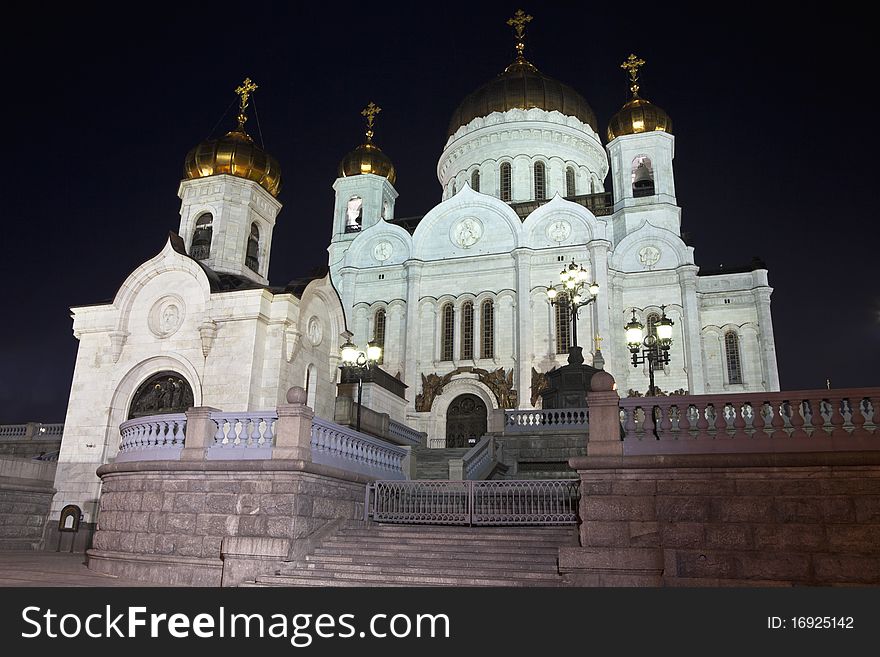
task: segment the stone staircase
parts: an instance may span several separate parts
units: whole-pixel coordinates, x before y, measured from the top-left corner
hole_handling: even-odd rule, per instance
[[[449,480],[449,460],[455,458],[462,458],[464,454],[468,452],[470,448],[436,448],[416,447],[412,449],[416,460],[416,479],[423,480]]]
[[[392,525],[351,523],[329,538],[303,560],[284,563],[277,574],[262,576],[244,586],[391,586],[560,586],[563,582],[557,568],[559,547],[578,545],[575,526],[537,527],[474,527],[418,525]]]

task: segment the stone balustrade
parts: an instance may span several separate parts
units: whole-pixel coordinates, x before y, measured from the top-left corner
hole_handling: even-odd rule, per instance
[[[208,449],[207,458],[222,460],[255,459],[270,458],[274,444],[276,423],[278,419],[278,412],[274,409],[263,411],[223,412],[211,412],[208,417],[215,423],[217,428],[212,445]]]
[[[410,454],[410,449],[394,445],[347,427],[317,417],[312,420],[311,439],[312,462],[385,479],[406,479],[406,461]]]
[[[473,447],[459,459],[449,459],[449,479],[453,481],[460,480],[483,480],[493,471],[501,459],[501,444],[492,436],[486,435]]]
[[[424,444],[425,440],[425,433],[416,430],[402,423],[393,420],[389,420],[388,432],[389,436],[398,440],[403,444],[407,443],[416,446]]]
[[[880,388],[747,393],[635,398],[620,399],[619,404],[624,454],[784,451],[824,451],[877,449],[880,445]]]
[[[178,460],[185,441],[186,414],[180,413],[139,417],[120,424],[121,441],[116,461],[151,460]]]
[[[557,433],[571,431],[584,432],[589,429],[589,416],[587,408],[569,408],[565,409],[519,410],[504,410],[504,433],[533,433],[550,432]]]

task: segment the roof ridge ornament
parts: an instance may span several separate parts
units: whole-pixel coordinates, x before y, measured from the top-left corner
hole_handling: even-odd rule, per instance
[[[630,54],[626,60],[620,65],[620,68],[628,72],[630,77],[630,89],[634,98],[638,98],[638,92],[640,88],[638,81],[638,73],[640,68],[646,64],[645,60],[640,58],[634,54]]]
[[[371,143],[374,135],[373,128],[376,115],[382,111],[382,108],[376,105],[371,101],[360,113],[366,118],[367,128],[365,133],[368,144]]]
[[[525,40],[525,29],[527,24],[533,20],[532,16],[525,13],[522,9],[518,9],[512,17],[505,22],[514,29],[516,41],[515,47],[517,54],[515,64],[529,64],[524,56]]]
[[[250,95],[259,87],[247,76],[242,83],[235,89],[235,93],[239,96],[240,104],[239,108],[237,132],[247,134],[244,127],[248,119],[246,112]]]

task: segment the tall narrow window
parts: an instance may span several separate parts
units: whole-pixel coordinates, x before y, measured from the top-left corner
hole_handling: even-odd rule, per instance
[[[480,174],[479,170],[473,170],[471,177],[471,187],[474,191],[479,192],[480,190]]]
[[[485,359],[494,358],[494,305],[492,300],[485,300],[481,305],[481,357]]]
[[[306,375],[305,388],[307,395],[307,405],[314,410],[317,394],[317,368],[313,363],[307,366]]]
[[[743,384],[738,334],[734,331],[729,331],[724,335],[727,368],[728,372],[728,384]]]
[[[462,306],[461,329],[461,359],[474,359],[474,307],[472,302],[467,302]]]
[[[511,194],[511,164],[506,162],[501,164],[500,169],[500,197],[502,201],[510,201],[512,197]]]
[[[452,181],[451,190],[451,194],[452,196],[456,195],[457,191],[456,181],[454,180]]]
[[[248,268],[255,272],[258,272],[259,266],[259,248],[260,232],[257,224],[252,222],[247,245],[245,264]]]
[[[376,311],[374,322],[374,343],[383,349],[382,354],[379,360],[380,365],[382,362],[384,357],[384,353],[386,329],[386,313],[385,309],[380,309]]]
[[[545,165],[541,162],[537,162],[534,167],[534,178],[535,200],[546,200],[546,184]]]
[[[453,361],[454,318],[454,309],[452,303],[448,303],[443,306],[442,313],[441,344],[441,361]]]
[[[568,306],[562,303],[558,303],[554,306],[555,310],[556,330],[556,354],[563,354],[568,353],[571,343],[571,326],[569,318],[569,311]]]
[[[203,260],[210,257],[213,227],[213,218],[211,213],[204,213],[197,219],[190,250],[191,257],[196,260]]]
[[[575,171],[573,167],[566,167],[566,196],[571,197],[576,195],[575,175]]]
[[[355,232],[360,230],[362,225],[363,199],[359,196],[354,196],[349,199],[346,208],[346,223],[345,232]]]

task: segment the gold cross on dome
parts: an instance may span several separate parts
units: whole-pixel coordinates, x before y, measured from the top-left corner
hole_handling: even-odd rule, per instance
[[[525,26],[534,19],[532,16],[526,14],[522,9],[518,9],[512,18],[508,19],[507,24],[514,28],[517,42],[515,46],[517,53],[517,62],[526,62],[523,54],[525,46],[524,42],[525,32]]]
[[[235,93],[240,96],[240,105],[238,119],[238,130],[244,133],[244,125],[248,119],[245,112],[248,106],[249,96],[259,87],[248,77],[246,77],[242,84],[235,89]]]
[[[372,101],[362,110],[361,114],[367,119],[367,128],[366,135],[369,142],[372,138],[374,133],[372,129],[374,124],[375,116],[382,111],[382,108],[376,105]]]
[[[626,60],[619,66],[630,74],[630,88],[634,96],[637,95],[639,89],[638,80],[638,73],[640,68],[646,64],[645,60],[638,57],[634,54],[630,54]]]
[[[601,343],[604,339],[597,333],[594,338],[594,340],[596,347],[596,351],[600,351],[601,349]]]

